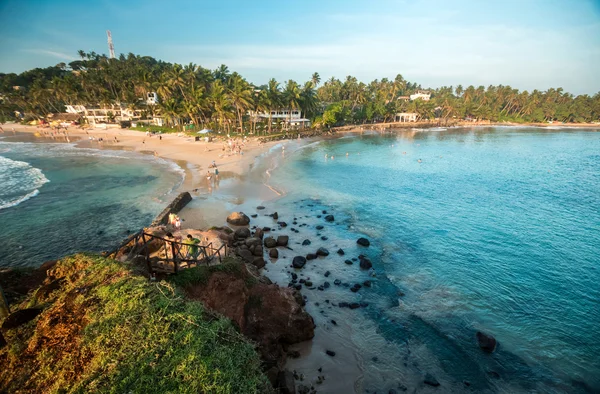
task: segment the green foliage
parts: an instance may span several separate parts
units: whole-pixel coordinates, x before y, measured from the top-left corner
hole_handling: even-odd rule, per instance
[[[233,274],[243,279],[243,268],[241,262],[231,257],[226,257],[222,264],[210,266],[199,266],[184,270],[169,279],[171,283],[175,284],[179,287],[184,288],[190,285],[199,284],[206,284],[209,277],[216,272],[223,272]]]
[[[61,260],[54,269],[54,275],[65,278],[65,285],[42,304],[44,311],[34,322],[6,335],[11,346],[0,350],[0,391],[14,392],[20,390],[43,392],[192,393],[258,393],[269,392],[268,383],[260,371],[260,361],[252,346],[234,328],[229,320],[209,314],[200,303],[184,300],[179,290],[167,282],[153,283],[142,277],[135,275],[121,264],[98,256],[79,254]],[[235,270],[234,265],[228,264],[223,270]]]
[[[429,90],[431,101],[414,100],[409,102],[406,97],[423,89],[419,83],[406,81],[400,73],[393,79],[385,78],[364,83],[351,76],[341,80],[332,77],[323,83],[318,73],[314,73],[303,85],[290,79],[283,85],[273,78],[264,86],[253,86],[239,74],[231,71],[224,64],[212,72],[192,63],[185,65],[168,63],[145,56],[130,54],[114,59],[91,52],[79,51],[80,60],[43,69],[38,68],[19,74],[0,74],[0,111],[10,117],[17,110],[32,119],[44,117],[49,113],[62,112],[66,104],[108,105],[120,103],[140,112],[143,119],[159,114],[171,128],[181,130],[183,124],[191,123],[201,128],[205,126],[229,134],[250,132],[254,134],[278,132],[289,127],[284,119],[256,117],[256,112],[269,113],[284,109],[299,109],[304,117],[317,120],[316,125],[331,126],[347,123],[382,122],[393,121],[397,112],[416,112],[419,119],[468,119],[499,121],[558,122],[600,122],[600,94],[574,96],[558,88],[545,91],[520,91],[509,86],[444,86]],[[159,104],[147,106],[139,101],[149,92],[158,92]]]

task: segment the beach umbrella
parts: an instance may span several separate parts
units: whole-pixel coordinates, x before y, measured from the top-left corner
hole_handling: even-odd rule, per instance
[[[203,129],[197,132],[197,133],[201,134],[205,134],[209,132],[212,132],[212,130],[206,129],[207,128]]]

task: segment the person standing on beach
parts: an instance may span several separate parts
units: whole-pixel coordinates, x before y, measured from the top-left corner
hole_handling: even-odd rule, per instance
[[[190,234],[188,234],[187,237],[186,241],[184,243],[189,246],[187,246],[187,257],[192,257],[193,259],[197,259],[199,250],[198,245],[201,241],[197,238],[195,238]]]

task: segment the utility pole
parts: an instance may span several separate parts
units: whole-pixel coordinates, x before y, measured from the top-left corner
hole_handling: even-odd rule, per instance
[[[108,30],[106,31],[108,40],[109,56],[112,59],[116,58],[115,57],[114,47],[110,30]]]

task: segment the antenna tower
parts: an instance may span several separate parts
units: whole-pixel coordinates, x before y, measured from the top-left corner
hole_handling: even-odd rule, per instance
[[[108,39],[109,57],[112,59],[116,58],[115,57],[114,47],[110,30],[108,30],[106,31]]]

